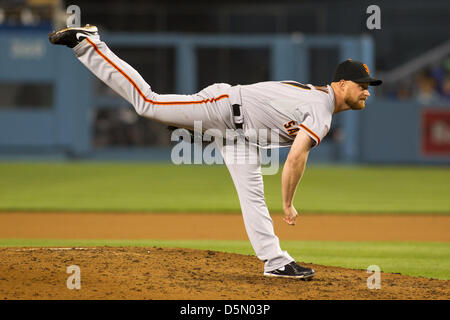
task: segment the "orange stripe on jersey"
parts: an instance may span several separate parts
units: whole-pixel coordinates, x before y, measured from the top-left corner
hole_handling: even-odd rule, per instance
[[[317,135],[311,130],[304,125],[302,124],[300,124],[301,129],[302,128],[312,135],[317,141],[318,142],[317,145],[319,145],[321,141],[318,135]]]
[[[310,90],[312,89],[308,86],[297,82],[291,81],[282,81],[281,83],[289,85],[306,90]]]
[[[85,38],[88,42],[100,56],[127,79],[133,86],[142,98],[147,102],[158,105],[179,105],[198,104],[218,101],[224,98],[228,98],[230,96],[227,94],[223,94],[218,97],[209,99],[194,101],[154,101],[147,98],[133,80],[122,70],[99,50],[99,49],[89,38]]]
[[[228,94],[224,94],[217,97],[209,99],[194,101],[155,101],[145,98],[144,97],[145,101],[158,105],[179,105],[198,104],[211,102],[215,102],[224,98],[228,98],[229,96]]]

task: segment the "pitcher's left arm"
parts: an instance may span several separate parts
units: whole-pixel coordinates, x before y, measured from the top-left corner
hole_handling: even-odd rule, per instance
[[[282,176],[282,193],[284,217],[283,220],[290,225],[295,225],[296,219],[298,214],[293,204],[294,196],[298,185],[303,175],[310,150],[314,143],[313,139],[302,130],[299,130],[292,145],[283,169]]]

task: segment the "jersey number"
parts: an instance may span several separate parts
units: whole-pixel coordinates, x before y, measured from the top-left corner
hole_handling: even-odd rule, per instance
[[[298,123],[296,121],[292,120],[284,124],[284,126],[286,129],[288,134],[292,136],[295,136],[299,130]]]

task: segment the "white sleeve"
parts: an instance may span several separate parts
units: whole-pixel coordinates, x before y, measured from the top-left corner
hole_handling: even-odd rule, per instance
[[[315,142],[314,146],[318,146],[321,142],[328,132],[330,128],[330,117],[324,109],[320,106],[309,104],[303,104],[297,112],[299,113],[299,128],[309,135]]]

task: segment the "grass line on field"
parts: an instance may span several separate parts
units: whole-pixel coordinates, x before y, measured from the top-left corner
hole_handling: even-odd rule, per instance
[[[179,210],[173,210],[163,209],[156,211],[144,209],[127,209],[125,210],[113,208],[109,209],[98,209],[82,208],[77,210],[66,208],[53,208],[49,209],[31,208],[26,209],[20,208],[6,208],[4,209],[0,209],[0,214],[29,213],[43,214],[47,213],[88,214],[145,214],[153,215],[164,214],[202,214],[209,215],[214,214],[241,215],[242,213],[240,209],[224,209],[220,210],[202,209],[198,209],[197,211]],[[358,211],[353,212],[351,211],[344,212],[336,211],[331,212],[318,210],[318,211],[303,212],[299,210],[301,216],[318,216],[322,215],[345,216],[417,216],[415,217],[449,216],[450,212],[407,212],[401,211],[395,212],[373,211],[360,212]],[[269,210],[271,215],[276,216],[283,215],[282,211]]]

